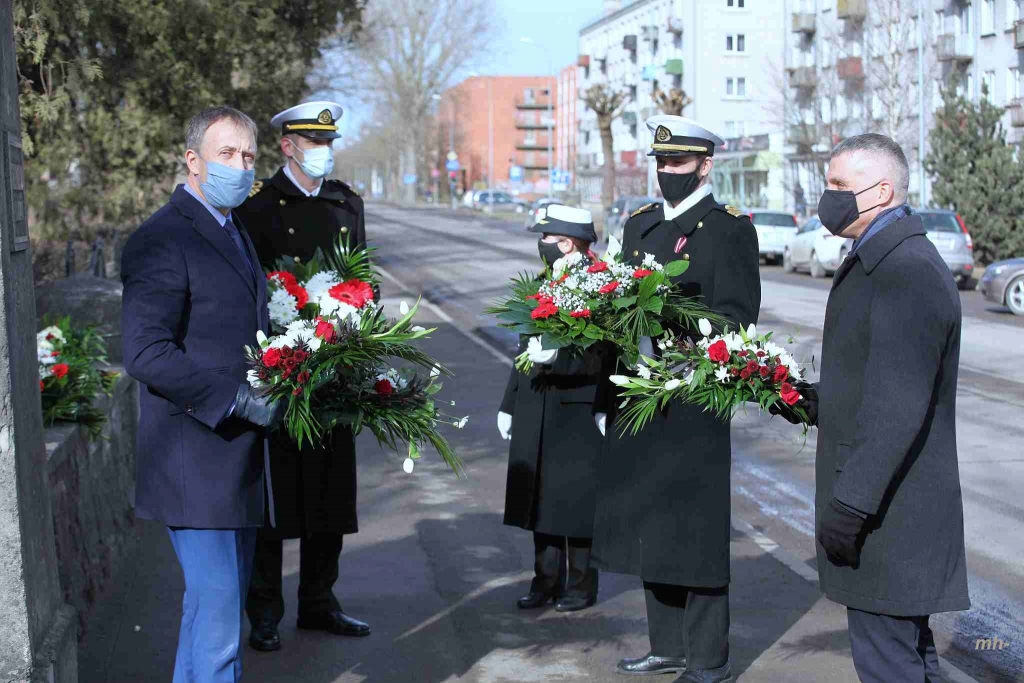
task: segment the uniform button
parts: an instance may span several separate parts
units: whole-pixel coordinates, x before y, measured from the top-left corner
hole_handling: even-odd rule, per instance
[[[684,253],[683,256],[683,260],[685,261],[689,261],[690,257],[688,253]]]
[[[340,229],[341,234],[345,234],[348,232],[348,228],[346,226],[342,226]]]
[[[289,234],[295,234],[295,232],[294,228],[289,228],[288,231]]]
[[[282,199],[278,201],[281,206],[285,206],[286,204],[286,200]]]
[[[697,226],[698,229],[703,227],[703,223],[702,221],[698,221]]]
[[[294,256],[294,262],[298,264],[299,263],[301,263],[301,261],[300,257],[296,256],[295,258]]]
[[[633,252],[633,256],[635,257],[639,255],[639,251],[638,250],[634,250]]]

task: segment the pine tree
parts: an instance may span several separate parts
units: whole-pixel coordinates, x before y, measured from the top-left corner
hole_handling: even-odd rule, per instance
[[[933,179],[932,194],[936,205],[956,210],[965,222],[973,238],[975,256],[982,264],[1024,254],[1024,156],[1006,142],[1006,134],[1000,121],[1005,110],[992,104],[984,87],[982,99],[976,104],[965,99],[958,91],[957,82],[953,80],[943,91],[943,103],[935,118],[935,125],[930,134],[930,150],[925,160],[926,169]]]

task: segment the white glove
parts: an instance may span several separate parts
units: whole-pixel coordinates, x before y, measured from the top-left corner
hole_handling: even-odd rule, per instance
[[[653,359],[654,357],[654,351],[651,337],[644,336],[640,338],[638,344],[639,356],[645,357]]]
[[[497,425],[503,440],[510,440],[511,436],[512,419],[512,415],[504,412],[498,412],[497,417]]]
[[[541,339],[538,335],[530,338],[528,342],[527,357],[533,364],[549,364],[553,362],[558,353],[558,349],[546,350],[543,349]]]
[[[605,436],[606,432],[607,413],[596,413],[594,416],[596,425],[602,436]]]

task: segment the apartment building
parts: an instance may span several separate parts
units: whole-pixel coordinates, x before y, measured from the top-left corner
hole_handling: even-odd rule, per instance
[[[927,135],[934,123],[934,113],[941,105],[943,87],[956,81],[964,95],[977,102],[982,96],[1007,109],[1003,121],[1009,142],[1019,145],[1024,141],[1024,112],[1021,105],[1024,56],[1024,0],[784,0],[790,23],[785,54],[788,96],[785,109],[787,156],[785,180],[790,203],[801,193],[811,200],[822,192],[828,148],[843,137],[864,132],[880,132],[895,138],[903,147],[911,167],[911,203],[928,203],[929,183],[920,163],[928,148]]]
[[[682,112],[727,139],[726,149],[716,151],[713,181],[717,199],[745,206],[782,206],[784,200],[782,155],[784,139],[781,118],[766,104],[785,62],[784,50],[785,18],[780,2],[761,0],[642,0],[620,3],[606,2],[604,15],[580,29],[577,89],[582,93],[597,83],[629,95],[625,111],[612,125],[614,158],[605,160],[595,114],[580,103],[577,163],[580,189],[586,202],[599,200],[601,167],[608,162],[616,163],[618,194],[645,194],[658,191],[653,169],[646,155],[652,141],[643,121],[660,110],[652,96],[656,90],[682,89],[691,100]]]

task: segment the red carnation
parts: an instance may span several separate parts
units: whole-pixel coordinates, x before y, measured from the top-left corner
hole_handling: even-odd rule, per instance
[[[52,341],[56,338],[55,337],[52,333],[48,333],[45,339],[48,341]]]
[[[748,351],[744,350],[742,350],[737,353],[737,356],[742,358],[747,356],[748,355]]]
[[[296,306],[297,310],[301,310],[309,302],[309,296],[305,288],[297,284],[286,284],[285,289],[289,294],[295,298],[297,302]]]
[[[588,273],[594,273],[603,272],[607,270],[608,266],[607,262],[603,261],[598,261],[591,265],[587,270]]]
[[[356,308],[361,308],[369,301],[373,300],[373,291],[371,286],[366,282],[356,279],[352,279],[335,285],[328,290],[328,294],[336,300],[352,306]]]
[[[584,310],[575,311],[571,313],[571,317],[576,318],[589,318],[591,314],[590,309],[582,309]]]
[[[63,363],[59,363],[52,366],[51,371],[52,375],[60,379],[64,377],[68,374],[69,370],[69,366]]]
[[[556,314],[559,309],[554,303],[545,301],[540,303],[531,313],[531,319],[544,319]]]
[[[766,356],[767,354],[763,351],[759,351],[761,350],[757,351],[756,355],[758,358],[762,358]]]
[[[746,380],[752,375],[753,371],[751,368],[748,367],[741,370],[740,375],[741,379]]]
[[[333,324],[320,318],[318,322],[314,333],[316,337],[322,339],[325,343],[330,344],[335,342],[336,332]]]
[[[780,396],[783,402],[791,406],[797,403],[801,399],[800,395],[789,382],[784,382],[780,388]]]
[[[308,371],[304,371],[297,374],[296,380],[300,385],[304,384],[308,381],[310,377],[310,373]]]
[[[305,361],[309,357],[309,353],[300,349],[295,350],[292,358],[298,363]]]
[[[634,279],[641,279],[653,273],[651,269],[639,268],[634,271],[632,275]]]
[[[747,362],[746,367],[748,369],[753,370],[757,369],[758,365],[757,361],[751,360]]]
[[[294,369],[294,368],[285,367],[282,371],[281,376],[284,379],[288,379],[292,373]]]
[[[293,354],[293,350],[290,346],[284,345],[281,349],[282,356],[286,358],[291,356]]]
[[[267,278],[269,281],[277,277],[286,287],[291,285],[293,286],[297,284],[297,281],[295,277],[292,273],[285,271],[275,271],[268,273]]]
[[[297,396],[301,394],[303,390],[302,386],[298,386],[293,390],[292,394],[293,396]]]
[[[600,294],[608,294],[613,292],[617,289],[619,285],[618,281],[612,281],[602,287],[598,290]]]
[[[384,396],[392,394],[394,389],[390,381],[386,379],[382,379],[375,382],[374,389],[378,395]]]
[[[714,362],[724,363],[728,361],[730,356],[727,345],[724,340],[718,340],[709,347],[708,351],[709,359]]]
[[[788,379],[788,367],[784,365],[780,365],[774,370],[773,380],[776,382],[782,382]]]
[[[766,366],[761,366],[759,369],[759,373],[762,378],[767,378],[770,374],[770,369]]]
[[[283,356],[281,349],[272,347],[265,350],[262,357],[263,364],[267,367],[273,368],[278,366]]]

